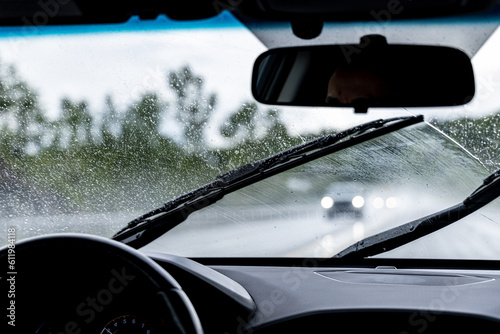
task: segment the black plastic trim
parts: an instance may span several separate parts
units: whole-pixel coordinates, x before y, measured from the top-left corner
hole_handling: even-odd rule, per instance
[[[354,266],[361,268],[375,268],[381,266],[388,266],[395,267],[399,269],[443,269],[500,270],[500,261],[486,260],[436,259],[415,259],[393,258],[395,259],[381,258],[350,259],[332,258],[203,258],[192,258],[190,259],[206,266],[217,266],[221,265],[228,266],[252,266],[275,267],[307,267],[314,268],[337,267],[347,267],[351,268]]]

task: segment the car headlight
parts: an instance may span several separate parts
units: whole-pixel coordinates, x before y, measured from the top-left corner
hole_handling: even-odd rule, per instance
[[[386,199],[386,204],[387,208],[392,209],[398,206],[398,202],[397,198],[393,197],[390,197]]]
[[[355,196],[352,200],[352,204],[355,208],[359,208],[358,209],[363,207],[365,203],[365,201],[363,197],[358,195],[359,196]]]
[[[324,196],[321,201],[321,205],[324,209],[328,209],[334,206],[334,201],[331,197],[327,196]]]
[[[373,202],[373,206],[377,209],[380,209],[384,207],[385,203],[383,198],[379,197],[375,198]]]

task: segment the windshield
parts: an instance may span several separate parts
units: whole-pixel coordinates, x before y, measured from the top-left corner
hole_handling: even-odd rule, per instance
[[[354,242],[373,234],[430,214],[455,204],[466,198],[487,175],[486,168],[454,143],[427,124],[413,126],[326,156],[263,180],[228,195],[216,203],[202,210],[195,212],[184,222],[148,245],[143,249],[193,257],[214,256],[228,256],[228,246],[231,250],[229,256],[300,257],[331,257]],[[438,249],[447,248],[447,242],[433,246]],[[438,154],[443,159],[434,159]]]
[[[354,115],[350,108],[331,109],[265,106],[254,101],[250,89],[252,67],[255,59],[270,46],[289,45],[297,42],[279,31],[290,28],[275,26],[253,32],[230,14],[225,13],[213,19],[193,22],[173,21],[163,16],[149,22],[134,18],[125,24],[63,27],[0,28],[0,213],[5,229],[15,227],[19,239],[44,233],[79,232],[111,236],[132,220],[174,198],[212,181],[217,175],[326,134],[335,134],[347,128],[373,119],[423,114],[429,123],[405,129],[322,158],[242,189],[217,203],[191,215],[185,222],[143,249],[189,256],[301,256],[330,257],[356,240],[459,203],[477,187],[485,176],[500,167],[498,134],[500,70],[495,54],[500,42],[500,33],[494,33],[497,23],[433,21],[435,43],[459,47],[472,57],[476,76],[477,96],[464,107],[415,109],[371,110],[365,115]],[[499,231],[499,205],[498,200],[458,225],[464,227],[452,237],[454,227],[439,232],[442,247],[431,240],[416,253],[411,246],[383,256],[500,258],[490,239]],[[368,33],[384,34],[393,43],[430,43],[428,26],[419,29],[420,23],[330,24],[318,43],[352,43]],[[468,235],[477,252],[470,251],[459,234]],[[0,238],[5,245],[7,236],[5,232]],[[468,35],[471,30],[478,33],[472,38]],[[450,36],[444,44],[441,35]]]

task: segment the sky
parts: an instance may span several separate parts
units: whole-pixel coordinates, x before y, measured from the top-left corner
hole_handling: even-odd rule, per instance
[[[219,98],[214,121],[219,121],[230,111],[237,110],[241,102],[252,99],[250,90],[251,74],[254,59],[265,50],[264,46],[249,33],[237,28],[221,29],[214,28],[210,34],[197,29],[150,31],[128,31],[121,33],[113,33],[77,34],[29,36],[22,39],[10,38],[0,38],[0,61],[6,64],[14,64],[20,77],[28,82],[39,95],[42,108],[51,117],[55,118],[59,114],[61,97],[68,97],[74,100],[88,100],[91,110],[98,111],[104,109],[105,95],[111,95],[118,108],[123,109],[146,92],[153,91],[160,92],[166,100],[172,100],[167,87],[167,72],[180,69],[183,65],[189,65],[194,73],[205,78],[204,89],[206,94],[216,92]]]
[[[105,95],[111,95],[119,109],[124,108],[146,91],[160,91],[166,99],[171,99],[166,82],[166,73],[189,64],[193,72],[205,78],[205,93],[218,93],[219,99],[214,122],[221,122],[228,113],[237,110],[243,101],[252,100],[250,88],[253,62],[266,48],[261,42],[238,23],[230,22],[229,29],[212,28],[210,33],[191,27],[181,30],[166,29],[159,31],[152,29],[107,33],[103,32],[54,35],[49,33],[36,36],[25,36],[21,39],[12,37],[0,38],[0,61],[6,64],[15,64],[20,77],[28,82],[40,96],[41,105],[48,115],[54,118],[58,115],[61,97],[68,97],[74,100],[88,100],[91,110],[98,111],[104,109]],[[459,115],[483,115],[500,110],[500,63],[497,58],[500,47],[500,33],[498,29],[473,59],[476,74],[477,92],[475,99],[467,106],[454,108],[437,108],[430,110],[410,110],[409,114],[424,112],[429,117],[455,117]],[[325,109],[309,110],[306,116],[303,109],[292,108],[281,113],[291,132],[302,133],[311,132],[318,128],[333,126],[337,128],[345,128],[371,119],[391,116],[387,110],[370,111],[368,117],[361,118],[349,109],[335,110]],[[174,132],[180,129],[169,129]]]

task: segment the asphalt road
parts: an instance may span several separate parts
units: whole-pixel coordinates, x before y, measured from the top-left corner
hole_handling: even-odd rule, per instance
[[[192,257],[217,256],[246,257],[251,256],[272,257],[276,256],[295,257],[330,257],[363,238],[442,209],[441,203],[435,202],[424,210],[416,206],[402,210],[366,210],[364,217],[357,219],[351,215],[346,215],[337,219],[327,219],[324,210],[309,211],[300,213],[300,208],[294,207],[288,215],[265,219],[249,218],[250,214],[228,217],[219,220],[218,228],[214,228],[213,224],[207,223],[208,217],[193,215],[191,222],[182,225],[145,247],[146,250],[165,252]],[[471,216],[430,236],[415,242],[409,247],[402,247],[383,256],[467,258],[487,258],[500,259],[500,223],[497,219],[500,215],[500,200],[498,202]],[[221,217],[225,214],[219,212]]]
[[[362,218],[358,219],[348,214],[335,219],[326,219],[326,212],[320,207],[293,206],[285,210],[271,210],[236,208],[217,208],[193,215],[184,223],[144,248],[145,250],[165,252],[184,256],[201,257],[209,256],[240,257],[273,257],[277,256],[294,257],[330,257],[352,244],[368,236],[423,216],[429,213],[443,209],[442,203],[436,202],[424,211],[418,206],[405,210],[367,209]],[[482,210],[440,231],[406,246],[382,255],[388,257],[420,257],[500,259],[500,199]],[[9,217],[2,219],[5,233],[0,235],[0,243],[6,245],[7,228],[15,226],[17,240],[32,236],[48,233],[73,232],[110,236],[139,213],[122,213],[84,214],[32,217]]]

